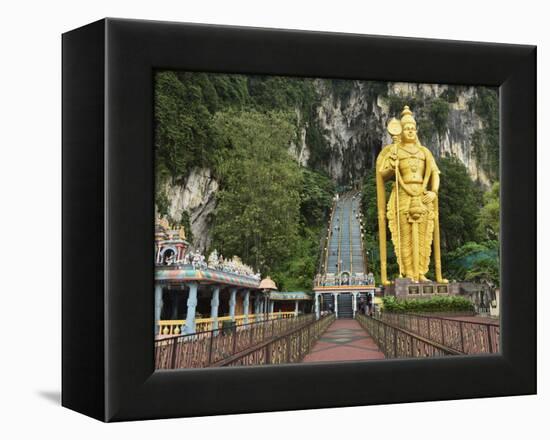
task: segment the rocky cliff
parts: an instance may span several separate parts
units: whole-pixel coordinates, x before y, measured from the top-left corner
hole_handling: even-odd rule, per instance
[[[461,87],[433,84],[391,83],[386,85],[382,93],[372,93],[372,82],[355,81],[343,92],[337,90],[324,80],[316,80],[315,85],[321,99],[321,104],[317,109],[317,117],[329,153],[322,167],[339,184],[348,184],[361,178],[368,169],[372,168],[379,150],[391,141],[385,129],[388,120],[393,117],[398,117],[403,104],[408,104],[415,113],[418,124],[419,137],[423,145],[427,146],[436,156],[453,155],[459,158],[469,170],[470,176],[482,186],[487,189],[491,182],[491,172],[480,161],[474,147],[474,133],[485,128],[486,120],[475,112],[472,104],[476,97],[476,87]],[[311,146],[305,142],[306,136],[302,135],[300,144],[292,146],[292,154],[306,165],[311,153]],[[439,126],[435,125],[434,120],[439,121]]]
[[[176,183],[169,181],[165,182],[160,192],[165,196],[168,202],[167,213],[172,222],[186,224],[192,230],[187,232],[193,239],[193,245],[195,249],[206,250],[210,243],[211,215],[214,211],[216,205],[215,194],[219,187],[218,183],[212,176],[211,170],[203,168],[194,168],[183,182]]]

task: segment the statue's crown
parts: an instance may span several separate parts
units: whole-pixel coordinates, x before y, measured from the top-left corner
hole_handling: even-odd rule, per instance
[[[400,121],[402,126],[403,126],[408,123],[413,123],[416,127],[416,122],[410,109],[409,106],[405,105],[402,112],[401,111],[401,116],[402,116]]]

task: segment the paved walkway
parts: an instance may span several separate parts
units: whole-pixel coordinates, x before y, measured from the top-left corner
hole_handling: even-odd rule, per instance
[[[352,319],[336,319],[315,344],[311,352],[307,354],[302,362],[323,362],[344,361],[367,360],[384,359],[384,355],[378,348],[373,339],[362,328],[356,320]]]

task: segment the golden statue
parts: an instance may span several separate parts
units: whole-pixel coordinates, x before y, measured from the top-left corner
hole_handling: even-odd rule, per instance
[[[177,237],[181,240],[186,240],[185,226],[181,225],[178,227],[173,226],[166,217],[163,217],[159,214],[156,219],[156,224],[162,227],[166,231],[176,231],[170,234],[175,238],[177,234]]]
[[[186,240],[185,228],[182,224],[178,229],[178,236],[180,240]]]
[[[440,172],[433,156],[429,149],[421,145],[417,136],[416,122],[408,106],[405,106],[401,114],[401,120],[393,119],[389,122],[387,129],[392,138],[393,143],[384,147],[378,156],[376,163],[376,174],[381,270],[382,283],[388,286],[386,259],[386,219],[389,226],[401,277],[405,276],[415,282],[431,281],[426,278],[429,267],[431,248],[433,240],[436,282],[446,283],[441,274],[438,205],[439,176]],[[385,181],[393,180],[393,186],[389,199],[386,205]]]

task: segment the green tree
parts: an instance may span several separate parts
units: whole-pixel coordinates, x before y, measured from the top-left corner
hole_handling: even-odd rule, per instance
[[[248,88],[251,104],[255,110],[263,112],[270,111],[286,111],[295,115],[294,122],[297,135],[305,128],[305,140],[310,153],[308,168],[321,171],[326,169],[331,155],[331,150],[325,138],[325,132],[320,126],[316,111],[320,105],[320,97],[315,85],[315,80],[307,78],[275,77],[267,76],[249,76],[248,81]],[[326,85],[330,86],[330,80],[326,80]]]
[[[325,232],[326,223],[328,219],[328,213],[332,204],[332,197],[334,193],[334,184],[326,175],[301,167],[302,179],[300,194],[300,223],[297,236],[294,243],[288,243],[291,253],[288,258],[276,265],[275,270],[271,274],[280,290],[297,291],[310,291],[313,287],[313,280],[317,272],[321,255],[321,238]]]
[[[477,225],[482,196],[479,189],[470,177],[464,164],[455,157],[446,157],[439,160],[441,182],[439,193],[440,232],[442,253],[451,251],[470,241],[478,241]]]
[[[472,136],[472,143],[475,156],[480,162],[483,168],[488,170],[491,177],[495,179],[498,178],[499,166],[499,105],[498,92],[496,88],[482,87],[477,87],[475,96],[470,103],[470,107],[479,115],[483,123],[483,128],[475,131]]]
[[[325,229],[321,227],[301,227],[294,243],[288,243],[292,250],[291,254],[285,260],[280,262],[271,274],[279,289],[283,291],[311,291],[313,288],[313,281],[316,274],[319,262],[320,251],[319,246],[321,232]]]
[[[302,185],[300,193],[300,211],[303,225],[319,226],[325,224],[327,220],[327,214],[330,209],[332,204],[332,200],[335,190],[335,186],[328,176],[305,168],[301,168],[302,176]]]
[[[288,155],[288,146],[294,134],[294,128],[290,122],[291,118],[288,114],[278,112],[262,113],[251,111],[243,112],[229,111],[216,114],[214,123],[225,148],[217,167],[222,189],[217,194],[217,204],[213,234],[213,245],[226,256],[239,255],[246,262],[266,273],[275,268],[290,255],[298,233],[300,198],[300,190],[302,178],[298,164]]]
[[[450,279],[482,282],[486,281],[495,285],[499,285],[500,272],[499,267],[499,243],[496,241],[487,241],[482,243],[472,242],[468,242],[456,249],[446,254],[444,267],[446,276]]]
[[[202,92],[203,88],[195,80],[182,82],[174,72],[158,72],[156,76],[155,89],[155,128],[156,170],[157,184],[168,177],[179,178],[187,176],[192,167],[208,165],[212,155],[216,150],[217,145],[211,127],[211,115],[204,101]]]
[[[480,211],[478,232],[483,239],[494,240],[499,240],[500,230],[500,193],[499,182],[495,182],[489,191],[486,192],[483,196],[484,204]]]
[[[465,275],[464,279],[468,281],[473,281],[479,283],[485,283],[497,287],[500,285],[500,276],[499,259],[493,258],[484,258],[486,259],[479,260],[476,265],[468,270]]]

